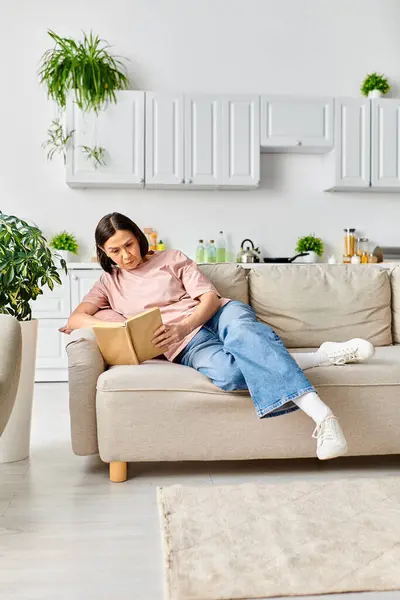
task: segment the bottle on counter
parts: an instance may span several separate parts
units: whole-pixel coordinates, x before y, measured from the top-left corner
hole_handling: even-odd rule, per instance
[[[205,250],[204,246],[203,241],[204,240],[200,239],[196,250],[196,263],[204,263],[205,261]]]
[[[164,251],[165,249],[165,245],[162,240],[161,238],[159,242],[157,245],[157,250],[160,251]]]
[[[344,238],[344,253],[343,262],[349,263],[351,262],[351,258],[355,253],[355,228],[348,228],[344,229]]]
[[[220,231],[219,234],[217,241],[216,252],[216,262],[218,263],[222,263],[226,262],[226,244],[225,240],[223,236],[223,231]]]
[[[216,263],[217,252],[216,247],[214,244],[214,240],[210,240],[209,244],[207,248],[207,255],[206,262],[211,263]]]

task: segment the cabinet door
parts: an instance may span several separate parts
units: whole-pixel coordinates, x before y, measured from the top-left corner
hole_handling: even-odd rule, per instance
[[[38,325],[38,340],[37,345],[36,372],[36,381],[40,381],[40,370],[45,369],[66,369],[68,366],[68,361],[65,346],[67,340],[67,336],[59,332],[58,328],[65,325],[65,319],[40,319]]]
[[[33,317],[40,319],[68,318],[71,312],[70,287],[70,277],[63,272],[59,272],[62,283],[62,285],[55,284],[54,289],[50,290],[47,286],[43,289],[43,295],[39,296],[36,301],[31,303]]]
[[[178,94],[169,94],[146,92],[146,187],[153,188],[161,188],[165,186],[175,186],[184,185],[184,105],[183,96]]]
[[[293,150],[307,152],[326,152],[333,147],[333,98],[317,98],[282,96],[265,96],[261,97],[261,147],[266,151]]]
[[[222,98],[222,151],[223,183],[224,187],[242,187],[247,188],[258,187],[260,178],[260,130],[259,107],[259,96],[233,96]]]
[[[335,150],[334,154],[335,188],[366,188],[370,186],[370,105],[369,99],[339,98],[335,100]]]
[[[85,294],[88,293],[94,284],[100,277],[103,271],[99,269],[88,269],[86,270],[74,270],[71,275],[71,304],[73,311],[82,300]]]
[[[93,111],[84,113],[78,109],[70,97],[67,107],[67,131],[74,131],[72,141],[67,150],[67,183],[72,187],[144,187],[144,92],[126,91],[116,92],[117,103],[108,103],[105,109],[100,111],[97,116]],[[92,160],[88,160],[84,151],[83,146],[91,147],[98,146],[105,149],[105,165],[95,165]]]
[[[222,104],[218,97],[206,95],[185,95],[185,185],[194,186],[215,187],[223,183],[222,166]]]
[[[371,179],[372,187],[400,188],[400,99],[377,99],[372,101],[372,146],[371,169]]]

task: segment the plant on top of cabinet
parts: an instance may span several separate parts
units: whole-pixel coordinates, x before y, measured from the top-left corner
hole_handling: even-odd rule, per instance
[[[390,90],[390,86],[387,78],[382,74],[375,73],[368,74],[364,80],[361,87],[361,93],[365,96],[376,98],[381,96],[381,94],[386,94]]]
[[[48,141],[44,143],[43,147],[48,148],[48,158],[52,159],[55,153],[63,153],[65,163],[66,149],[72,137],[73,132],[68,132],[62,124],[64,120],[63,116],[66,105],[68,94],[72,93],[74,101],[83,112],[94,111],[97,115],[100,110],[106,107],[108,102],[117,103],[116,91],[129,88],[129,82],[124,65],[119,58],[115,57],[108,52],[109,44],[97,35],[83,33],[83,41],[77,41],[57,35],[54,31],[48,30],[48,34],[55,42],[54,48],[47,50],[42,57],[38,72],[40,82],[46,86],[48,95],[56,104],[58,111],[58,117],[54,119],[52,125],[48,131]],[[84,149],[89,159],[93,161],[96,169],[98,165],[104,165],[104,148],[99,147],[96,139],[95,146],[90,152]]]
[[[322,239],[310,234],[311,235],[300,237],[298,240],[296,247],[296,252],[299,253],[308,252],[309,256],[303,259],[304,262],[316,262],[317,258],[323,256],[324,246]]]
[[[32,317],[30,302],[43,293],[42,288],[47,285],[52,291],[55,283],[62,284],[53,256],[46,239],[39,228],[13,216],[0,213],[0,313],[10,314],[20,321],[30,321]],[[66,264],[62,259],[61,266],[67,273]]]
[[[79,146],[83,149],[86,159],[91,161],[95,169],[99,166],[106,166],[105,154],[106,150],[104,147],[98,146],[90,147],[86,145]]]
[[[83,32],[84,40],[77,42],[70,38],[62,38],[49,29],[48,33],[55,42],[55,48],[45,51],[39,70],[40,82],[47,86],[48,96],[53,99],[60,109],[65,109],[67,97],[70,90],[74,93],[75,101],[81,110],[85,111],[92,110],[96,112],[108,101],[117,103],[115,91],[128,88],[129,83],[123,63],[108,52],[109,44],[92,33],[88,35]]]

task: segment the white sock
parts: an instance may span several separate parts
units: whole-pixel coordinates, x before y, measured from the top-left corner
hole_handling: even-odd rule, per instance
[[[327,359],[326,354],[318,351],[317,352],[305,353],[291,353],[292,358],[294,359],[300,368],[304,371],[318,366],[322,364]]]
[[[317,393],[313,392],[309,392],[298,398],[293,401],[296,405],[315,421],[317,425],[321,423],[326,417],[332,414],[331,410],[320,398]]]

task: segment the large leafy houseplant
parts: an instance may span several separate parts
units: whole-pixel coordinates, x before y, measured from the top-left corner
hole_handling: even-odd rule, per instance
[[[55,283],[61,284],[61,282],[53,256],[46,239],[39,228],[24,221],[14,216],[6,215],[0,212],[0,313],[9,314],[21,321],[29,321],[32,317],[30,302],[43,293],[42,288],[47,285],[52,290]],[[65,260],[61,260],[61,267],[67,272]]]

